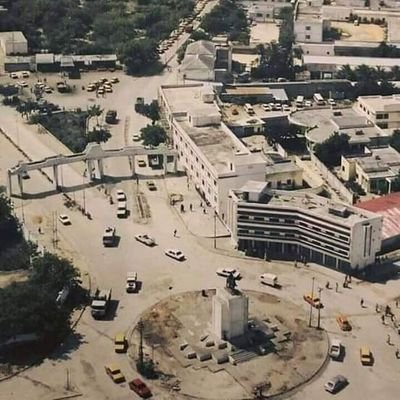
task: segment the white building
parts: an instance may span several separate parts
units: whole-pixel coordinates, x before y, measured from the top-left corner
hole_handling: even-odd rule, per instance
[[[28,43],[25,37],[22,32],[18,31],[13,31],[11,32],[0,32],[0,45],[5,56],[10,55],[23,55],[28,53]]]
[[[265,182],[248,181],[240,190],[231,190],[228,198],[227,222],[231,230],[233,239],[237,242],[239,249],[258,256],[294,260],[306,260],[329,266],[342,271],[348,272],[362,269],[375,262],[375,258],[381,247],[382,216],[347,205],[332,202],[325,198],[301,192],[268,190]]]
[[[367,117],[372,122],[383,129],[390,128],[400,128],[400,96],[398,95],[385,96],[377,95],[371,96],[362,96],[358,97],[356,106],[358,111]]]
[[[160,86],[158,97],[159,103],[166,115],[172,134],[174,148],[178,151],[178,164],[186,173],[188,178],[211,206],[216,208],[222,219],[225,219],[226,205],[229,189],[240,187],[250,179],[265,180],[266,170],[266,159],[260,154],[252,154],[249,150],[232,132],[222,121],[220,112],[216,103],[212,85],[192,84],[190,85]]]
[[[304,19],[299,19],[295,21],[294,26],[294,30],[295,38],[296,42],[302,42],[321,43],[323,40],[323,34],[324,30],[328,29],[330,25],[330,21],[317,18],[312,18],[308,17]]]

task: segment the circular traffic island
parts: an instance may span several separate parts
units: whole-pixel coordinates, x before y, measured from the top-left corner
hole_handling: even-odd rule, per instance
[[[147,366],[153,362],[157,371],[157,378],[152,383],[168,391],[172,390],[198,399],[247,399],[259,393],[269,396],[285,393],[306,383],[325,366],[329,344],[327,335],[324,331],[308,327],[304,308],[268,293],[249,291],[236,292],[245,298],[248,315],[244,334],[228,339],[219,335],[216,329],[220,315],[216,310],[216,289],[207,291],[189,292],[169,297],[159,302],[143,313],[139,322],[133,329],[129,339],[129,353],[136,367],[142,336],[144,362]],[[241,317],[229,312],[233,319]]]

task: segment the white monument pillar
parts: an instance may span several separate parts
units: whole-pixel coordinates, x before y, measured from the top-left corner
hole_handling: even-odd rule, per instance
[[[218,288],[216,294],[213,298],[212,303],[213,332],[218,339],[227,340],[243,335],[247,332],[248,320],[248,297],[238,290],[233,291],[227,288],[222,289]]]

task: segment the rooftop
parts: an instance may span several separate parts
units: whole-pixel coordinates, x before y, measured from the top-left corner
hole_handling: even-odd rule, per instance
[[[11,31],[7,32],[0,32],[0,40],[5,40],[12,41],[16,42],[27,41],[27,40],[24,35],[21,31]]]
[[[244,193],[249,192],[256,193],[259,195],[257,203],[262,203],[284,207],[294,207],[316,214],[320,217],[345,226],[351,226],[356,223],[364,221],[371,218],[379,216],[369,211],[359,209],[359,208],[345,204],[333,202],[329,199],[312,194],[299,191],[272,190],[267,188],[267,182],[248,181],[240,190],[234,190],[235,194],[244,202],[247,202]]]
[[[331,56],[309,55],[303,55],[303,64],[308,65],[308,64],[327,65],[335,65],[339,67],[344,65],[348,65],[352,67],[356,67],[362,65],[368,65],[372,67],[392,68],[392,67],[400,65],[400,58],[391,58],[369,57],[362,57],[340,56]]]
[[[398,95],[384,96],[377,95],[373,96],[361,96],[358,98],[359,102],[362,101],[367,107],[372,109],[376,112],[400,111],[400,96]]]
[[[400,225],[398,221],[400,220],[400,193],[394,193],[374,199],[359,203],[355,206],[361,209],[376,213],[383,216],[383,225],[382,232],[383,240],[395,236],[400,235]]]

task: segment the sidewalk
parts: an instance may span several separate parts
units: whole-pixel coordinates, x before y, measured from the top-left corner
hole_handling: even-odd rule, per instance
[[[165,179],[165,184],[168,195],[183,195],[183,201],[179,201],[173,206],[186,227],[193,235],[204,238],[225,237],[229,237],[230,233],[223,223],[220,220],[218,216],[214,219],[214,212],[213,208],[207,206],[204,200],[203,200],[195,189],[193,184],[188,185],[186,176],[180,177],[172,177],[170,176]],[[180,211],[182,206],[184,211]]]

